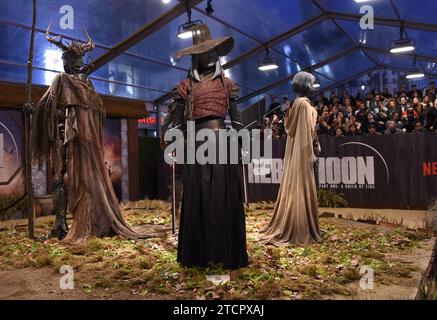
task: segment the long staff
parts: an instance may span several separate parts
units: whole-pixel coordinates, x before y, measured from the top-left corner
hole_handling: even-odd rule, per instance
[[[26,92],[26,103],[24,107],[24,129],[25,147],[24,151],[25,155],[25,185],[28,198],[27,206],[28,224],[28,232],[29,238],[33,239],[35,238],[34,231],[34,193],[32,181],[31,151],[31,145],[30,128],[32,107],[32,81],[33,71],[34,49],[35,30],[36,26],[37,8],[37,0],[33,0],[33,15],[28,62],[28,70]]]
[[[248,209],[249,209],[248,190],[247,180],[246,173],[246,166],[244,163],[244,159],[245,153],[248,151],[241,150],[242,154],[242,169],[243,181],[244,199],[245,204]],[[242,128],[245,129],[246,129],[250,127],[254,124],[258,122],[256,121],[255,121]],[[252,133],[250,133],[249,136],[250,140],[252,137]]]
[[[175,234],[176,232],[176,160],[177,159],[173,158],[172,171],[172,233]]]
[[[246,167],[243,162],[242,164],[242,168],[243,180],[244,196],[244,200],[247,208],[249,208],[248,196],[247,187],[246,171]]]

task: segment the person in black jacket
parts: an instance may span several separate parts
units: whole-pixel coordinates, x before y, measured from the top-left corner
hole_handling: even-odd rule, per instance
[[[426,120],[426,129],[429,131],[436,131],[437,129],[437,99],[436,99],[433,106],[430,107],[427,113]]]

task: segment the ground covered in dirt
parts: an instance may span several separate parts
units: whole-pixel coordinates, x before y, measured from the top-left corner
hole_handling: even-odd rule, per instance
[[[248,250],[251,261],[250,267],[235,271],[230,271],[217,267],[205,269],[181,268],[176,261],[177,239],[169,233],[167,237],[135,242],[120,238],[92,239],[81,245],[67,246],[55,240],[41,242],[28,240],[24,226],[12,227],[0,233],[0,299],[344,299],[413,298],[421,277],[421,271],[427,263],[435,240],[431,235],[423,232],[413,232],[400,228],[386,228],[342,220],[326,218],[320,219],[324,239],[323,243],[304,248],[289,246],[280,247],[266,246],[258,241],[258,232],[269,222],[272,204],[256,204],[247,213]],[[124,212],[127,221],[135,227],[147,224],[170,225],[170,204],[151,200],[125,205]],[[364,291],[359,288],[361,266],[370,266],[374,271],[375,290]],[[65,265],[73,266],[75,288],[71,290],[61,290],[59,284],[61,277],[60,268]],[[41,236],[49,231],[52,220],[46,218],[36,221],[37,235]],[[207,279],[207,275],[230,275],[230,281],[221,285],[215,285]]]

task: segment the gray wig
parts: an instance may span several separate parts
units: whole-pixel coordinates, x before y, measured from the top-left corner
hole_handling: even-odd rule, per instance
[[[292,81],[292,88],[295,93],[302,96],[307,96],[311,94],[314,90],[315,78],[311,73],[305,72],[298,72],[294,77]]]

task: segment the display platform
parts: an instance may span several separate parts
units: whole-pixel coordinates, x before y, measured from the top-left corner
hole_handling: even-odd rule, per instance
[[[423,230],[413,231],[401,226],[375,225],[335,218],[321,218],[322,243],[304,248],[293,246],[266,246],[258,240],[259,232],[270,220],[273,205],[269,203],[251,204],[247,212],[248,251],[250,258],[250,266],[237,271],[228,271],[219,267],[204,269],[180,267],[176,260],[177,238],[169,231],[165,237],[138,241],[127,240],[119,237],[90,240],[80,245],[65,245],[59,241],[34,242],[27,238],[25,220],[4,222],[0,228],[0,299],[41,299],[45,300],[96,299],[170,300],[251,299],[275,299],[292,300],[309,299],[408,300],[417,298],[426,283],[425,272],[429,266],[436,238],[432,232]],[[171,203],[146,200],[128,204],[123,207],[123,216],[137,230],[151,225],[169,226],[171,219]],[[62,266],[73,267],[74,290],[61,290],[59,285],[66,275],[59,272]],[[52,217],[43,217],[36,220],[36,234],[41,237],[49,230],[53,222]],[[215,284],[206,278],[212,275],[230,275],[229,279],[223,277],[215,279],[227,283]]]

